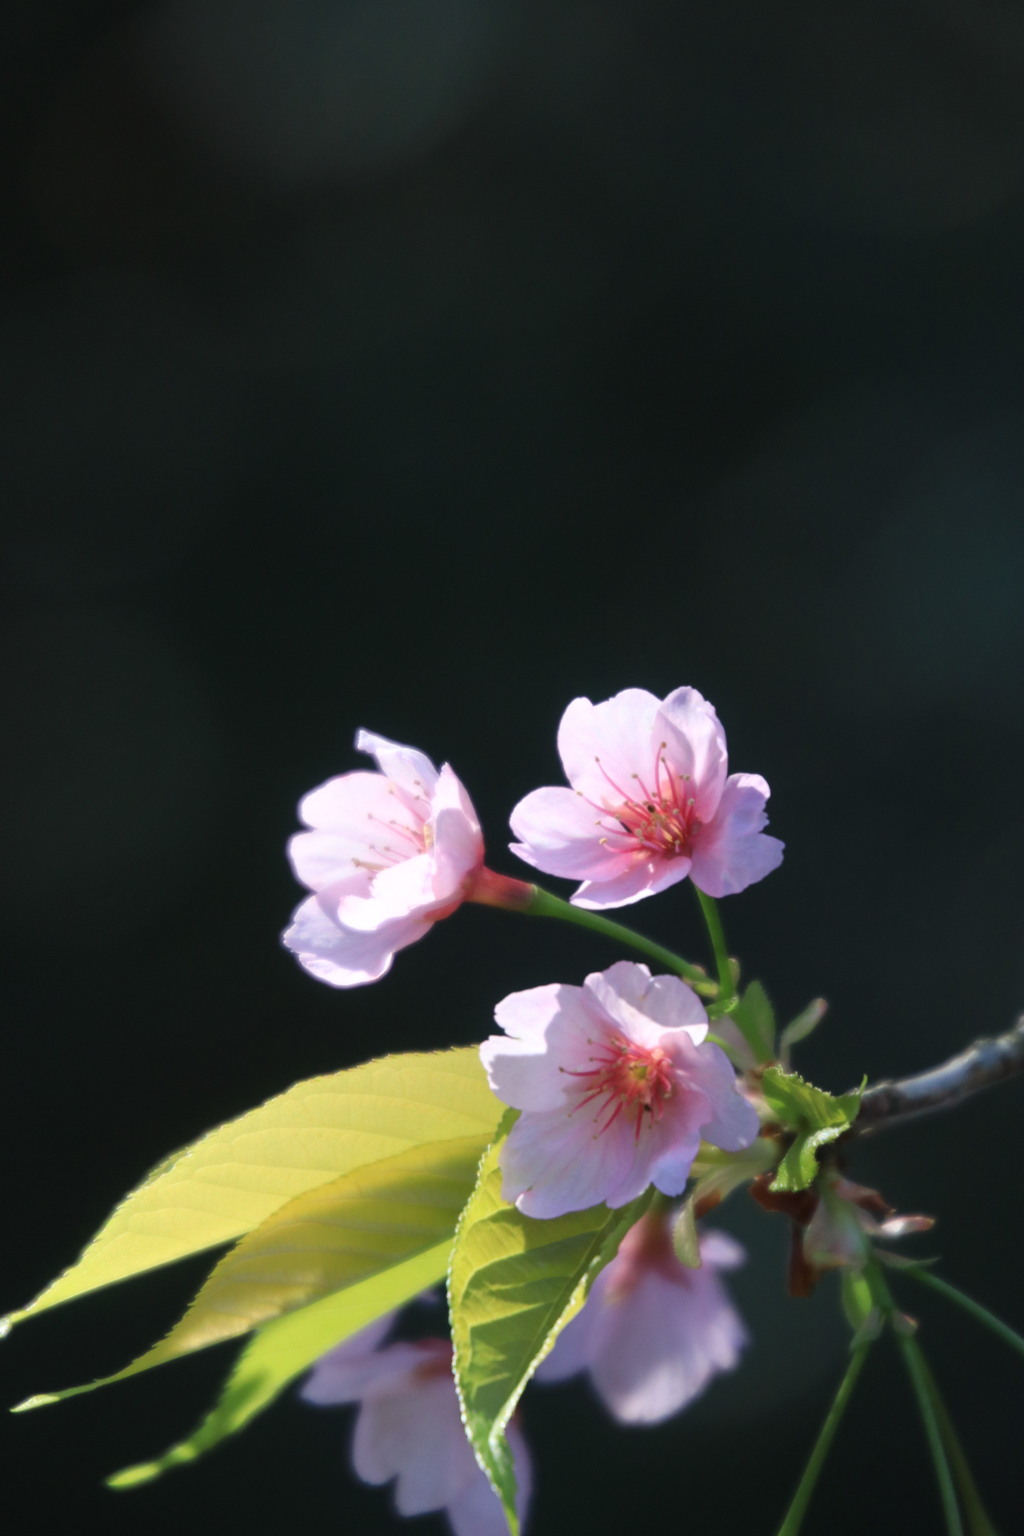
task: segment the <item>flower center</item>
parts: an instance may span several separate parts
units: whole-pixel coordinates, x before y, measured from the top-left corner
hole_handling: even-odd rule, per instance
[[[429,852],[434,840],[434,834],[425,817],[416,825],[414,820],[419,820],[418,813],[409,812],[412,821],[397,817],[386,819],[372,813],[367,813],[367,836],[363,856],[352,857],[352,864],[373,874],[425,852]],[[396,794],[392,788],[389,793]]]
[[[597,1136],[608,1130],[623,1112],[634,1119],[634,1139],[639,1139],[645,1120],[659,1121],[662,1115],[664,1104],[674,1093],[672,1062],[663,1048],[639,1046],[619,1034],[603,1042],[590,1042],[597,1048],[588,1059],[593,1065],[579,1070],[561,1069],[569,1076],[580,1079],[580,1094],[569,1113],[575,1114],[589,1104],[596,1105],[593,1115]]]
[[[615,782],[601,765],[599,758],[595,760],[619,803],[595,807],[615,823],[601,841],[606,844],[624,836],[632,846],[659,857],[672,857],[692,854],[694,838],[702,824],[696,813],[689,775],[678,775],[665,756],[666,743],[662,742],[659,746],[649,784],[637,772],[631,775],[632,785],[626,788]]]
[[[664,796],[652,796],[640,800],[629,800],[615,812],[623,829],[649,850],[662,856],[674,856],[691,853],[693,834],[700,825],[694,814],[693,798],[680,802]]]

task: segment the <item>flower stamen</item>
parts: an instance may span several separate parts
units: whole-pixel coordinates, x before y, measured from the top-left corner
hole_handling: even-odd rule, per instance
[[[616,806],[603,805],[576,791],[601,815],[596,824],[604,834],[598,841],[609,847],[612,836],[623,841],[622,852],[631,850],[655,857],[692,856],[694,839],[702,824],[695,814],[695,798],[682,792],[688,787],[689,775],[684,775],[681,781],[674,775],[665,755],[666,742],[659,745],[655,766],[655,790],[649,790],[637,773],[631,775],[637,786],[637,793],[631,794],[620,787],[605,770],[599,757],[595,761],[609,786],[620,799]],[[662,769],[668,781],[663,789]]]
[[[569,1113],[574,1114],[589,1104],[597,1102],[599,1106],[594,1114],[595,1135],[600,1135],[610,1127],[623,1111],[633,1116],[635,1140],[639,1138],[646,1119],[656,1123],[661,1119],[665,1103],[674,1093],[671,1059],[661,1047],[648,1048],[634,1043],[621,1036],[615,1036],[599,1045],[597,1052],[587,1059],[596,1065],[578,1070],[563,1069],[568,1076],[588,1080],[582,1095],[575,1100]]]

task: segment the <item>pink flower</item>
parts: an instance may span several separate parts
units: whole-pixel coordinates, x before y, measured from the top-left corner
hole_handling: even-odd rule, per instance
[[[451,1367],[451,1342],[433,1338],[376,1348],[391,1323],[388,1316],[321,1358],[300,1394],[308,1401],[322,1405],[359,1402],[352,1453],[354,1471],[365,1482],[376,1485],[395,1480],[395,1507],[404,1516],[444,1509],[456,1536],[508,1536],[502,1507],[475,1459],[464,1430]],[[531,1481],[530,1457],[515,1420],[506,1429],[515,1463],[521,1521],[525,1516]]]
[[[510,826],[521,841],[511,847],[526,862],[550,874],[583,881],[571,899],[585,908],[603,908],[631,903],[690,876],[701,890],[713,897],[736,894],[780,865],[784,844],[763,832],[768,785],[759,775],[727,774],[726,738],[713,708],[695,689],[683,687],[661,701],[645,690],[628,689],[599,705],[580,697],[567,706],[559,727],[558,748],[571,788],[549,787],[531,792],[513,810]]]
[[[470,894],[483,869],[483,842],[477,815],[461,783],[447,764],[438,772],[423,754],[362,730],[355,741],[358,749],[376,756],[381,772],[354,771],[331,779],[302,799],[299,815],[310,829],[291,838],[289,854],[296,877],[314,893],[299,906],[282,940],[309,972],[334,986],[352,986],[376,980],[388,970],[395,952],[423,936],[432,923],[454,911]]]
[[[558,1338],[553,1351],[535,1373],[538,1381],[559,1381],[586,1370],[602,1402],[618,1421],[636,1424],[661,1422],[694,1400],[717,1373],[735,1368],[748,1334],[717,1273],[738,1266],[745,1256],[739,1244],[721,1232],[702,1233],[700,1269],[683,1267],[673,1251],[668,1220],[661,1213],[645,1215],[626,1235],[615,1258],[596,1278],[584,1308]]]
[[[651,1183],[669,1196],[682,1193],[701,1139],[727,1150],[744,1148],[759,1134],[756,1112],[737,1091],[735,1074],[722,1049],[705,1040],[708,1019],[696,994],[676,976],[653,977],[643,964],[620,962],[604,972],[587,977],[583,987],[552,984],[509,995],[497,1007],[495,1017],[507,1035],[490,1037],[481,1048],[482,1060],[497,1098],[522,1111],[502,1149],[503,1194],[528,1216],[550,1218],[605,1202],[615,1209],[638,1197]]]

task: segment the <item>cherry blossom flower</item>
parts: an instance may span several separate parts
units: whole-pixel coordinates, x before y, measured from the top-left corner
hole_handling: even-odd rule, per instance
[[[735,1073],[722,1049],[707,1040],[707,1016],[696,994],[676,976],[653,976],[645,965],[621,961],[604,972],[588,976],[582,987],[554,984],[511,994],[498,1005],[494,1016],[506,1035],[489,1037],[480,1050],[491,1088],[502,1101],[522,1111],[502,1148],[503,1194],[528,1216],[553,1217],[604,1202],[615,1209],[638,1197],[651,1183],[667,1195],[682,1193],[701,1139],[731,1152],[747,1146],[759,1134],[756,1110],[737,1092]]]
[[[700,1242],[701,1268],[685,1268],[673,1251],[669,1219],[660,1211],[645,1215],[628,1233],[613,1261],[597,1276],[583,1310],[567,1326],[536,1374],[536,1380],[555,1382],[586,1370],[603,1404],[616,1419],[627,1424],[651,1424],[668,1418],[698,1397],[717,1373],[734,1369],[749,1337],[719,1278],[719,1272],[737,1267],[746,1256],[735,1240],[717,1231],[703,1232]]]
[[[299,815],[310,829],[291,838],[289,854],[296,877],[314,893],[298,907],[282,940],[309,972],[333,986],[353,986],[376,980],[389,969],[395,952],[423,936],[432,923],[452,913],[470,894],[483,872],[483,842],[477,816],[464,788],[448,764],[438,771],[422,753],[361,730],[355,746],[377,758],[381,772],[355,771],[331,779],[302,799]]]
[[[533,791],[517,804],[509,820],[519,842],[510,846],[524,861],[548,873],[583,881],[571,899],[581,907],[600,908],[629,904],[689,877],[712,898],[736,894],[780,865],[784,844],[764,833],[769,786],[759,775],[729,774],[725,736],[713,707],[694,689],[683,686],[661,701],[643,689],[628,689],[597,705],[585,698],[574,699],[563,714],[558,733],[558,749],[572,789],[550,786]]]
[[[474,1456],[463,1428],[452,1370],[451,1341],[431,1338],[377,1348],[393,1320],[387,1316],[321,1358],[300,1393],[305,1400],[320,1405],[359,1403],[352,1449],[353,1470],[365,1482],[379,1486],[394,1479],[395,1508],[403,1516],[444,1510],[456,1536],[508,1536],[501,1505]],[[506,1430],[515,1465],[521,1522],[525,1517],[531,1482],[530,1455],[514,1419]]]

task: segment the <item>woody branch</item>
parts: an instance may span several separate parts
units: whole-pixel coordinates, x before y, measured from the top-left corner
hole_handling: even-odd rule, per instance
[[[1024,1073],[1024,1014],[1009,1030],[998,1036],[979,1038],[964,1050],[940,1065],[921,1073],[901,1079],[883,1081],[869,1086],[863,1094],[859,1116],[852,1130],[855,1135],[868,1134],[928,1113],[953,1107],[974,1094],[1005,1079]]]

